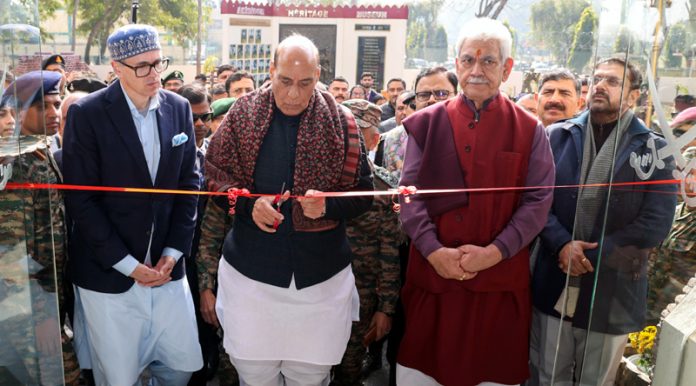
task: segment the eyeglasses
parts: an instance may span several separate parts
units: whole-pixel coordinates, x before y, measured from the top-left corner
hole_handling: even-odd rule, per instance
[[[613,76],[594,76],[592,79],[593,85],[597,85],[603,81],[606,81],[609,86],[612,87],[616,87],[620,85],[622,81],[620,78]]]
[[[168,57],[163,59],[160,59],[150,64],[144,64],[136,66],[132,66],[127,64],[122,61],[118,62],[134,71],[136,77],[140,78],[147,77],[150,73],[153,68],[157,74],[161,73],[168,68],[169,61]]]
[[[446,90],[435,90],[431,91],[422,91],[416,93],[416,97],[418,101],[423,102],[428,101],[432,95],[434,99],[439,101],[447,99],[451,93],[450,91]]]
[[[199,119],[203,122],[207,122],[213,119],[213,113],[211,112],[207,112],[209,113],[199,114],[193,114],[193,122],[195,122]]]

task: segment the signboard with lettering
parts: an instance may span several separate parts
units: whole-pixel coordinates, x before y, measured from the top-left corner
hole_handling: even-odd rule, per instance
[[[271,4],[265,4],[249,3],[241,1],[235,1],[223,0],[221,3],[221,13],[248,16],[258,16],[269,17],[269,16],[318,19],[335,18],[372,19],[380,19],[384,20],[393,19],[408,19],[408,6],[340,6],[336,7],[322,6],[282,5],[274,6]]]
[[[355,30],[358,31],[390,31],[391,27],[390,25],[386,24],[356,24],[355,26]]]
[[[357,64],[356,79],[359,79],[361,74],[365,72],[371,72],[373,75],[375,80],[373,89],[381,90],[384,81],[385,55],[386,37],[358,37],[358,49]]]

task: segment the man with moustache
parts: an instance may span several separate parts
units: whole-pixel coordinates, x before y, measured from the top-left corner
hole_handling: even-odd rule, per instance
[[[228,78],[234,74],[237,70],[233,65],[227,64],[223,64],[218,67],[215,80],[215,84],[220,84],[225,85]]]
[[[437,386],[514,385],[528,379],[528,342],[531,308],[529,302],[529,244],[544,226],[551,203],[552,189],[533,188],[502,192],[485,190],[502,187],[532,187],[547,186],[553,183],[554,167],[548,140],[541,124],[499,91],[500,84],[507,79],[513,66],[510,31],[499,21],[479,17],[462,26],[457,50],[456,69],[463,94],[442,103],[437,103],[418,111],[402,122],[409,136],[400,185],[431,189],[482,189],[478,192],[412,196],[407,200],[400,197],[403,228],[412,240],[406,279],[402,299],[406,315],[406,326],[398,357],[397,385]],[[416,106],[433,103],[433,95],[444,99],[451,90],[431,84],[435,77],[425,77],[416,84]]]
[[[343,103],[344,101],[349,99],[349,83],[345,78],[341,77],[335,77],[329,84],[328,91],[334,96],[335,100],[339,103]]]
[[[530,349],[531,385],[570,384],[612,386],[626,343],[628,333],[641,330],[645,325],[646,312],[648,256],[651,249],[659,245],[668,233],[672,224],[676,202],[676,184],[639,184],[671,179],[675,160],[666,158],[663,168],[657,167],[650,175],[639,178],[632,164],[634,155],[640,160],[652,153],[650,144],[660,150],[667,143],[643,124],[632,112],[640,95],[641,73],[623,58],[610,58],[599,61],[595,67],[589,96],[589,110],[577,117],[547,127],[556,166],[555,185],[587,186],[583,188],[556,189],[548,220],[540,236],[540,247],[532,278],[533,313]],[[628,186],[610,188],[600,185],[610,183],[637,182]],[[650,165],[642,165],[640,170],[645,173]]]
[[[191,194],[148,194],[90,191],[71,191],[66,194],[66,207],[73,223],[71,235],[69,273],[75,288],[75,339],[81,366],[92,369],[98,385],[134,385],[144,368],[149,368],[156,385],[186,385],[192,372],[201,368],[202,362],[192,298],[185,276],[183,255],[189,255],[196,222],[197,195]],[[168,60],[163,58],[157,30],[151,26],[134,24],[118,28],[107,39],[112,68],[119,78],[109,86],[77,101],[70,108],[64,135],[63,168],[66,184],[194,191],[200,188],[200,177],[196,164],[196,141],[189,103],[177,94],[161,89],[159,74],[167,69]]]
[[[538,116],[544,127],[548,127],[553,123],[573,117],[583,107],[583,101],[581,95],[581,87],[580,83],[574,75],[569,71],[565,69],[559,69],[544,73],[541,77],[539,90],[535,97],[537,100],[537,107]]]
[[[229,97],[238,98],[244,95],[252,92],[255,88],[255,84],[254,80],[253,75],[248,72],[244,71],[238,71],[233,74],[226,79],[225,84],[225,88]]]
[[[231,188],[244,188],[262,197],[238,197],[234,209],[234,224],[224,241],[218,272],[216,315],[224,331],[223,345],[238,373],[242,384],[254,386],[287,384],[308,386],[328,384],[331,366],[340,362],[350,336],[352,320],[357,320],[359,300],[350,263],[352,254],[346,235],[345,221],[369,210],[372,197],[326,197],[320,193],[328,191],[372,190],[371,172],[353,115],[328,93],[316,87],[321,72],[319,51],[312,41],[302,35],[292,35],[279,43],[271,63],[271,85],[237,99],[211,141],[206,158],[206,181],[210,191],[226,191]],[[206,217],[227,218],[229,210],[227,197],[206,207]],[[203,224],[200,244],[216,244],[221,228],[211,229]],[[205,253],[219,253],[219,249]]]
[[[381,117],[381,121],[384,121],[393,117],[394,117],[396,110],[396,99],[402,92],[406,90],[406,83],[403,79],[399,78],[392,78],[387,83],[387,92],[389,96],[388,104],[386,103],[380,107],[382,111]]]
[[[60,106],[60,111],[61,115],[60,124],[57,133],[51,137],[50,149],[51,149],[55,156],[57,151],[61,149],[62,145],[62,138],[67,118],[67,113],[70,106],[76,101],[89,94],[85,93],[87,92],[77,91],[69,94],[63,99]],[[58,155],[56,157],[60,165],[61,160],[58,160]]]
[[[184,75],[181,71],[175,70],[162,79],[162,87],[166,90],[172,91],[173,92],[177,92],[184,84]]]
[[[359,83],[363,87],[365,91],[365,95],[364,99],[365,99],[373,103],[376,103],[378,99],[383,97],[379,93],[373,89],[375,78],[373,73],[369,72],[363,72],[360,77]],[[351,99],[355,99],[355,97],[351,96]]]

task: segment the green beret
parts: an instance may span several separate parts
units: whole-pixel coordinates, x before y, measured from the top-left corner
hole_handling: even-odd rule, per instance
[[[215,101],[211,104],[211,108],[213,111],[213,119],[228,112],[228,111],[237,99],[233,97],[228,97],[230,98],[225,98],[219,99]]]
[[[172,80],[179,80],[183,82],[184,80],[184,75],[181,71],[175,70],[167,75],[166,77],[162,79],[162,85],[164,85],[167,81]]]

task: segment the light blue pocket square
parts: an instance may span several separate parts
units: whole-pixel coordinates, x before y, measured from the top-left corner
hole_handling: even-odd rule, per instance
[[[176,147],[185,143],[188,141],[188,136],[184,133],[179,133],[172,138],[172,147]]]

